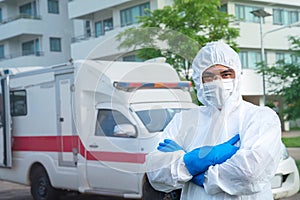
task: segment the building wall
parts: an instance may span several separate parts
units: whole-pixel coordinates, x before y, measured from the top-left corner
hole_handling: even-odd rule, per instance
[[[47,0],[35,0],[37,9],[37,18],[22,18],[11,20],[20,15],[19,10],[19,6],[34,1],[30,0],[23,1],[17,0],[12,0],[10,1],[4,1],[0,3],[0,7],[2,8],[2,19],[7,20],[6,23],[0,23],[0,44],[4,45],[5,53],[5,59],[0,59],[0,68],[32,66],[47,66],[67,62],[71,57],[70,46],[73,33],[72,23],[68,17],[68,0],[59,0],[59,14],[48,13],[48,5]],[[38,39],[39,41],[39,48],[34,50],[39,51],[35,54],[25,56],[22,52],[22,43]],[[61,38],[61,52],[56,52],[50,51],[50,37]]]
[[[298,19],[300,19],[300,1],[286,1],[276,0],[278,1],[272,0],[274,1],[223,1],[228,3],[227,9],[229,14],[235,15],[235,5],[255,6],[263,9],[273,15],[264,18],[264,22],[262,26],[263,38],[263,43],[265,54],[265,60],[269,66],[274,66],[278,58],[276,58],[276,53],[289,53],[290,43],[288,40],[288,36],[299,36],[300,29],[298,25],[298,27],[290,27],[287,25],[278,25],[274,24],[274,16],[273,9],[282,9],[288,11],[298,11]],[[256,23],[247,21],[237,21],[232,25],[240,29],[240,36],[237,40],[237,42],[241,51],[256,51],[260,53],[261,47],[260,23]],[[263,82],[261,75],[257,74],[255,69],[244,69],[242,79],[244,87],[241,94],[250,98],[259,98],[259,102],[263,103],[261,97],[262,99],[263,92],[262,88]],[[266,95],[271,95],[271,91],[272,87],[265,80],[266,91]],[[242,66],[245,68],[248,66]]]
[[[143,0],[125,1],[127,0],[119,1],[112,1],[113,7],[108,7],[106,3],[101,4],[97,4],[98,10],[93,9],[89,12],[86,10],[84,14],[80,15],[81,11],[72,11],[76,4],[77,7],[85,2],[78,0],[69,3],[69,9],[72,14],[69,18],[73,20],[74,33],[73,42],[71,46],[72,58],[75,59],[81,59],[88,58],[95,59],[120,60],[123,56],[127,54],[128,50],[118,49],[119,42],[116,41],[115,36],[120,32],[124,30],[129,27],[122,27],[121,22],[120,11],[127,8],[149,2],[151,10],[164,7],[165,5],[169,5],[174,1],[170,0]],[[93,24],[97,21],[103,20],[109,17],[113,17],[113,30],[108,31],[102,36],[96,38],[93,34],[95,31]],[[85,21],[90,20],[92,36],[86,38],[85,31]],[[89,7],[97,7],[91,2],[89,2]]]

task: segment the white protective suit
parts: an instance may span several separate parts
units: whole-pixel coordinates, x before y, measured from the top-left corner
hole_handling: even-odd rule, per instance
[[[205,105],[191,110],[182,112],[176,115],[166,128],[162,136],[161,141],[166,138],[172,139],[185,149],[174,152],[161,152],[157,150],[149,154],[146,159],[147,173],[150,183],[155,189],[166,192],[169,192],[175,189],[182,188],[182,192],[181,199],[186,200],[234,199],[269,200],[273,199],[270,182],[275,173],[281,157],[281,131],[279,119],[275,112],[267,107],[260,107],[242,100],[240,92],[240,88],[241,66],[238,54],[226,44],[222,42],[213,42],[208,44],[199,51],[193,62],[193,77],[198,93],[198,99]],[[209,145],[214,145],[222,143],[233,137],[236,134],[240,134],[240,142],[237,144],[240,148],[235,155],[223,163],[212,166],[206,171],[204,187],[201,187],[189,181],[192,177],[185,166],[183,159],[184,154],[198,147]],[[209,105],[203,97],[202,72],[209,67],[218,64],[232,68],[235,72],[235,80],[233,93],[225,103],[221,110]]]

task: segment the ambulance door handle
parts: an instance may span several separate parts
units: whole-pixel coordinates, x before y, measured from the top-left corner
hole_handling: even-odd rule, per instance
[[[89,146],[89,147],[94,148],[98,148],[98,145],[94,144],[90,145]]]

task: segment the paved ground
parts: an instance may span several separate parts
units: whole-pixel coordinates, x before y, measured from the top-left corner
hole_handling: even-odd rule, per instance
[[[300,135],[300,131],[290,131],[286,132],[282,132],[282,137],[299,137]]]
[[[33,200],[30,193],[30,188],[27,186],[11,183],[3,181],[0,181],[0,200]],[[62,197],[61,200],[121,200],[121,198],[103,197],[91,195],[82,195],[74,194],[70,194]]]

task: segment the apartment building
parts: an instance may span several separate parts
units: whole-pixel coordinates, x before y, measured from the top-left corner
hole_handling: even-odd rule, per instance
[[[72,24],[68,17],[68,0],[0,0],[0,67],[2,68],[32,66],[47,66],[56,64],[66,62],[71,58],[70,46],[73,33]]]
[[[236,40],[239,46],[243,72],[243,82],[242,93],[245,99],[256,104],[263,104],[263,100],[262,96],[263,92],[263,82],[262,77],[256,73],[256,63],[262,62],[261,49],[260,18],[254,16],[251,12],[256,10],[263,9],[270,16],[263,17],[262,30],[263,35],[264,61],[270,66],[275,65],[276,62],[280,60],[285,60],[286,63],[291,63],[300,62],[300,58],[295,57],[289,50],[290,46],[288,39],[289,36],[300,36],[300,0],[291,0],[287,1],[283,0],[236,0],[223,0],[223,10],[236,16],[237,21],[232,25],[240,29],[240,37]],[[265,81],[265,92],[268,97],[267,99],[272,100],[272,97],[270,93],[271,86]]]
[[[69,3],[69,16],[74,24],[74,36],[72,40],[71,50],[73,59],[84,58],[89,58],[94,59],[98,58],[110,60],[131,60],[135,58],[134,55],[128,55],[126,51],[117,49],[119,43],[115,40],[115,36],[121,31],[131,26],[137,25],[137,21],[136,16],[141,16],[145,15],[144,9],[150,9],[152,10],[163,7],[172,3],[172,0],[104,0],[100,3],[96,0],[89,0],[89,4],[84,0],[74,0]]]

